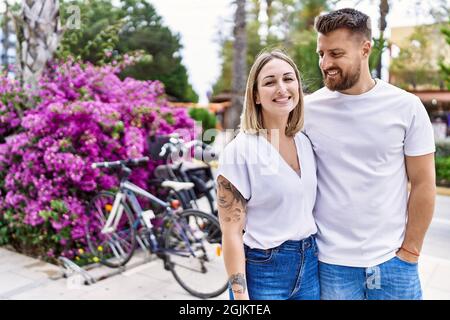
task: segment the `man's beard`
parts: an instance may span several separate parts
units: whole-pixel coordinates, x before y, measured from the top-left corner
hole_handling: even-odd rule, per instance
[[[322,71],[324,85],[331,91],[341,91],[349,89],[355,85],[358,81],[360,77],[361,69],[359,65],[358,65],[355,70],[351,70],[347,73],[343,73],[342,69],[335,67],[328,69],[327,71],[333,70],[337,70],[338,72],[337,78],[333,79],[328,78],[323,70]]]

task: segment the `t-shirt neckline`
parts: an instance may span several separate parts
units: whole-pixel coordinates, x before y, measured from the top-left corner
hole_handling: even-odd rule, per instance
[[[300,158],[300,145],[298,145],[301,144],[300,138],[297,142],[297,136],[302,133],[300,132],[299,132],[294,135],[294,142],[296,150],[296,154],[300,170],[298,172],[292,168],[282,156],[280,153],[264,136],[260,136],[260,138],[264,140],[271,148],[273,151],[277,153],[277,155],[284,164],[289,168],[291,172],[295,174],[300,181],[302,181],[302,173],[304,169]]]
[[[377,78],[373,78],[376,82],[374,86],[369,90],[368,91],[361,94],[355,95],[345,94],[338,91],[332,91],[327,88],[328,91],[332,94],[342,99],[352,100],[365,99],[370,97],[374,95],[378,91],[382,84],[381,80]]]

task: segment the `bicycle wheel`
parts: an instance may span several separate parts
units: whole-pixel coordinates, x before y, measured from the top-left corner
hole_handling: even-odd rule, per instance
[[[212,194],[214,191],[214,189],[211,190],[207,191],[201,196],[193,200],[195,203],[197,208],[199,208],[201,212],[202,211],[209,213],[217,217],[218,215],[218,211],[216,207],[215,200]]]
[[[201,298],[208,298],[215,297],[223,293],[227,288],[228,283],[227,279],[227,275],[221,251],[221,231],[218,219],[211,215],[197,210],[185,210],[171,220],[164,236],[164,243],[166,255],[166,264],[169,268],[177,282],[187,291],[194,296]]]
[[[199,176],[194,173],[197,172],[192,170],[187,172],[188,181],[195,183],[194,192],[194,200],[196,204],[199,209],[217,216],[217,210],[215,202],[215,198],[214,193],[215,193],[214,180],[208,176],[207,177]],[[201,174],[204,171],[200,171]]]
[[[120,204],[125,208],[115,231],[108,233],[101,233],[111,212],[115,197],[115,194],[111,192],[101,192],[93,198],[89,204],[87,211],[87,215],[88,219],[85,227],[87,242],[92,254],[99,258],[100,262],[109,267],[116,268],[125,265],[131,258],[136,247],[136,232],[133,226],[134,220],[128,205]]]
[[[217,217],[218,215],[218,211],[215,199],[215,196],[212,194],[215,194],[215,188],[213,188],[206,193],[206,197],[208,201],[209,206],[209,210],[210,208],[212,214]]]

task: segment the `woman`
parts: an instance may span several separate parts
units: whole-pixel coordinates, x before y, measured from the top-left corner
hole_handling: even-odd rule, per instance
[[[303,124],[303,99],[299,72],[294,62],[279,49],[259,54],[251,69],[247,84],[244,108],[241,118],[240,133],[226,147],[222,153],[217,176],[219,217],[223,235],[222,242],[225,264],[229,279],[231,299],[320,299],[318,275],[317,249],[314,236],[317,231],[312,212],[316,195],[316,169],[312,148],[309,140],[301,131]]]

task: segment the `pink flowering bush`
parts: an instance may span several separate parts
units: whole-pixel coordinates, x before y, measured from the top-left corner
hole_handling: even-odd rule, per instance
[[[11,243],[18,250],[37,256],[51,258],[61,255],[71,258],[75,256],[76,250],[85,248],[85,205],[100,190],[116,188],[119,180],[112,172],[90,168],[93,162],[141,157],[148,154],[147,139],[152,136],[168,134],[176,130],[184,129],[186,139],[194,138],[194,122],[187,114],[186,110],[169,107],[164,97],[164,89],[161,83],[156,81],[139,81],[128,78],[122,81],[117,76],[120,66],[107,66],[97,67],[90,64],[81,64],[70,61],[52,65],[40,81],[38,90],[32,94],[38,103],[34,108],[25,112],[20,125],[23,131],[6,139],[6,143],[0,145],[0,243]],[[145,188],[156,164],[153,160],[146,167],[135,169],[131,178],[133,182]],[[0,78],[1,90],[14,92],[14,85]]]

